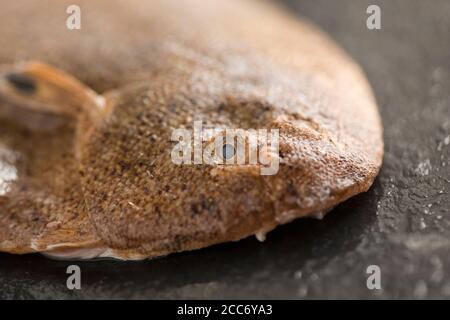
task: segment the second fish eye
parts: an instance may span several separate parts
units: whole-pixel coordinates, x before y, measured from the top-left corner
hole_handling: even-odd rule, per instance
[[[6,75],[6,78],[10,85],[11,84],[17,90],[25,93],[30,94],[34,93],[37,89],[37,87],[35,81],[31,78],[25,75],[17,73],[11,73]]]

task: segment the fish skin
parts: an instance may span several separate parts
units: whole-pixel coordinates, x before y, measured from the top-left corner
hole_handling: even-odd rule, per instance
[[[67,137],[70,166],[57,158],[60,151],[50,150],[55,168],[48,178],[20,177],[27,187],[33,183],[48,187],[30,194],[11,193],[0,199],[0,222],[0,250],[15,253],[46,251],[49,255],[74,258],[111,257],[130,260],[149,258],[241,239],[254,234],[266,233],[281,224],[329,209],[352,196],[368,189],[379,171],[383,153],[382,128],[374,97],[362,71],[333,41],[309,23],[301,21],[265,2],[228,0],[204,1],[197,0],[121,1],[76,1],[82,8],[82,30],[70,31],[65,28],[65,17],[58,14],[74,1],[47,1],[24,1],[5,4],[7,10],[0,12],[0,24],[10,28],[0,28],[0,65],[12,65],[19,59],[34,59],[63,70],[103,95],[108,110],[104,117],[90,123],[91,131],[73,142]],[[195,166],[175,166],[170,159],[170,134],[172,129],[192,125],[195,119],[204,119],[206,124],[243,128],[274,128],[280,130],[281,171],[275,176],[263,176],[251,168]],[[24,212],[39,200],[46,204],[34,210],[37,222]],[[60,192],[56,181],[62,181],[67,191]],[[0,139],[19,135],[8,130]],[[56,195],[61,206],[47,202]],[[59,216],[62,223],[52,224],[54,215]],[[7,147],[16,152],[17,144],[13,143]],[[34,159],[25,168],[34,168]],[[67,168],[58,174],[58,166]],[[20,221],[10,229],[11,221]],[[74,218],[66,213],[71,208]],[[74,153],[79,151],[79,163]],[[30,42],[37,37],[44,40]]]
[[[0,251],[15,253],[28,253],[48,250],[48,247],[59,243],[61,247],[71,247],[89,243],[91,245],[99,242],[85,210],[77,168],[73,153],[73,144],[74,124],[69,121],[55,130],[47,131],[33,131],[6,120],[0,120],[0,180],[6,168],[12,168],[16,171],[17,179],[4,182],[10,191],[0,196]]]

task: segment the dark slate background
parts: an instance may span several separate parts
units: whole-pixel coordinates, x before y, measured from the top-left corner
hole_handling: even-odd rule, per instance
[[[72,263],[49,260],[39,255],[16,256],[0,254],[0,298],[202,298],[440,298],[450,298],[450,72],[450,0],[395,0],[385,1],[337,0],[284,0],[284,4],[291,10],[315,22],[328,32],[363,66],[374,89],[382,114],[385,131],[385,158],[382,172],[370,191],[348,201],[331,212],[323,221],[301,220],[279,228],[262,244],[252,238],[236,243],[221,245],[193,252],[174,255],[153,261],[135,262],[98,261],[76,263],[82,268],[82,290],[71,292],[66,287],[66,267]],[[369,4],[378,4],[382,10],[382,30],[372,32],[366,28],[366,9]],[[381,267],[382,290],[369,291],[366,286],[366,267],[373,264]]]

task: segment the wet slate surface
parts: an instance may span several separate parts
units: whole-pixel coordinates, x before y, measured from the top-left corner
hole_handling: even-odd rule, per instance
[[[70,291],[66,288],[66,267],[72,263],[49,260],[38,255],[16,256],[0,254],[0,298],[59,298],[295,298],[450,298],[450,36],[450,2],[445,0],[424,1],[418,0],[363,1],[359,0],[286,0],[287,7],[315,22],[328,32],[363,66],[374,89],[382,114],[385,131],[385,161],[381,174],[370,191],[348,201],[334,210],[323,221],[309,220],[297,221],[273,231],[264,244],[251,239],[151,261],[128,263],[112,261],[77,262],[82,271],[82,290]],[[369,4],[378,4],[382,10],[382,30],[370,31],[365,27],[366,9]],[[366,267],[377,264],[381,269],[382,290],[369,291],[366,286]]]

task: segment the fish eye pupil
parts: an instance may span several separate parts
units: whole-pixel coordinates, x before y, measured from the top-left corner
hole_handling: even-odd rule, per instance
[[[6,74],[6,78],[9,83],[15,88],[20,91],[26,93],[34,93],[37,89],[35,81],[29,77],[25,75],[16,73],[12,73],[7,75]]]
[[[233,146],[229,144],[224,144],[222,152],[223,158],[227,159],[231,159],[235,154],[235,150],[234,146]]]

